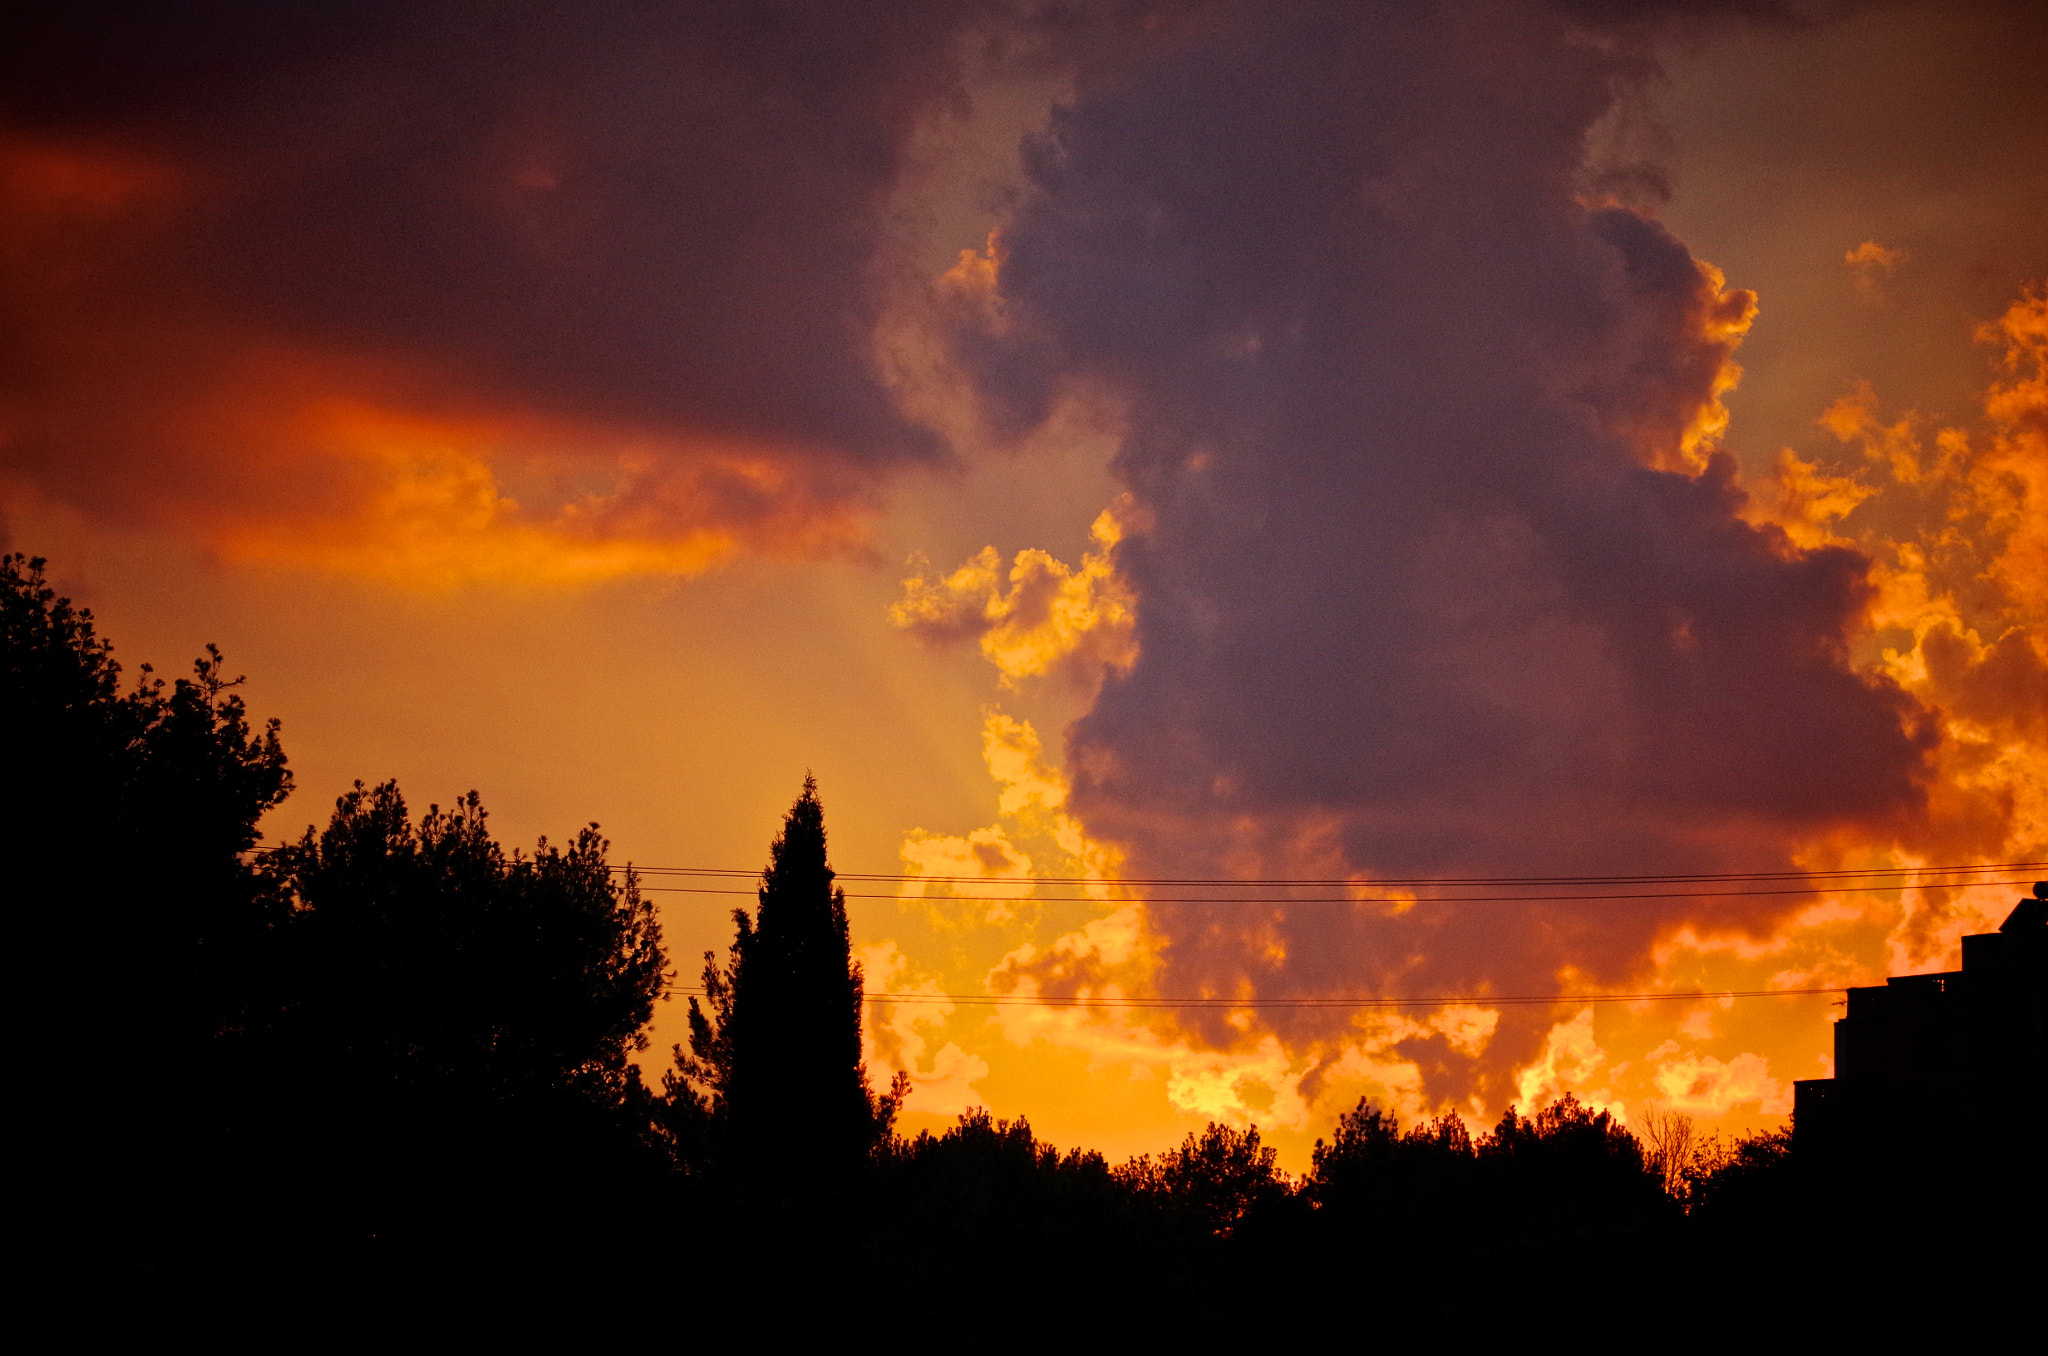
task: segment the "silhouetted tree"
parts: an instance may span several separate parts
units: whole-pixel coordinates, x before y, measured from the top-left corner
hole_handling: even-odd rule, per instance
[[[1330,1142],[1318,1141],[1305,1191],[1316,1202],[1312,1270],[1337,1285],[1367,1264],[1427,1332],[1479,1335],[1479,1316],[1537,1302],[1548,1289],[1595,1264],[1614,1279],[1621,1303],[1647,1302],[1648,1292],[1634,1283],[1654,1270],[1648,1258],[1667,1258],[1683,1219],[1634,1137],[1607,1112],[1596,1112],[1567,1095],[1526,1118],[1510,1107],[1491,1132],[1475,1142],[1460,1117],[1448,1113],[1402,1133],[1391,1115],[1365,1101],[1340,1119]],[[1484,1294],[1475,1293],[1475,1277],[1485,1277]]]
[[[360,785],[339,799],[327,828],[273,854],[269,868],[293,907],[292,958],[301,978],[282,1053],[320,1072],[313,1090],[332,1154],[329,1182],[343,1193],[332,1204],[361,1229],[439,1228],[483,1203],[532,1223],[607,1189],[604,1177],[632,1155],[650,1106],[630,1057],[646,1045],[644,1030],[665,979],[659,924],[630,871],[615,879],[595,824],[562,849],[542,840],[532,857],[505,853],[488,833],[486,816],[474,792],[446,811],[434,806],[414,827],[396,784]]]
[[[1261,1143],[1256,1126],[1241,1131],[1212,1121],[1199,1135],[1190,1133],[1178,1148],[1161,1155],[1157,1161],[1143,1155],[1116,1169],[1118,1177],[1137,1193],[1170,1205],[1175,1213],[1193,1221],[1205,1234],[1218,1239],[1229,1238],[1254,1212],[1270,1207],[1291,1194],[1291,1184],[1276,1164],[1277,1150]]]
[[[96,635],[91,614],[59,597],[46,581],[42,559],[0,557],[0,851],[17,947],[18,979],[38,1022],[64,1038],[35,1044],[26,1057],[42,1093],[29,1133],[46,1135],[55,1159],[90,1163],[89,1178],[65,1186],[75,1196],[67,1219],[89,1218],[108,1236],[132,1223],[182,1214],[187,1206],[161,1199],[232,1136],[233,1106],[247,1073],[239,1038],[271,1021],[281,1000],[265,953],[284,910],[242,856],[257,840],[256,822],[291,786],[275,722],[256,734],[212,646],[190,676],[168,686],[148,669],[124,692],[110,643]],[[99,1188],[109,1198],[80,1210],[75,1194]],[[116,1088],[130,1112],[116,1118],[108,1103]]]
[[[1401,1132],[1394,1115],[1363,1099],[1355,1109],[1340,1116],[1330,1141],[1317,1141],[1303,1192],[1318,1207],[1309,1223],[1311,1270],[1328,1272],[1334,1285],[1368,1268],[1427,1327],[1439,1334],[1461,1322],[1454,1295],[1470,1279],[1477,1242],[1498,1227],[1481,1200],[1478,1160],[1470,1134],[1461,1118],[1449,1112]]]
[[[75,609],[44,582],[44,561],[0,557],[0,627],[5,646],[0,668],[0,743],[7,751],[3,822],[9,876],[19,899],[62,900],[73,917],[93,916],[97,954],[128,954],[138,966],[89,1000],[103,1011],[150,1014],[154,1043],[169,1038],[183,1047],[237,1023],[248,1001],[245,947],[277,916],[259,904],[260,882],[241,857],[257,840],[256,821],[289,793],[290,781],[274,721],[256,735],[213,646],[194,666],[193,676],[168,687],[144,665],[137,685],[123,694],[110,643],[95,636],[91,613]]]
[[[734,910],[736,935],[724,967],[707,951],[703,973],[704,1001],[691,1000],[689,1053],[676,1049],[677,1070],[667,1081],[672,1133],[686,1140],[694,1122],[743,1174],[774,1173],[792,1188],[843,1178],[889,1131],[908,1084],[900,1074],[888,1094],[875,1095],[861,1057],[862,973],[852,959],[843,891],[834,886],[816,780],[809,776],[772,845],[754,916]]]
[[[1470,1218],[1476,1156],[1469,1132],[1460,1117],[1451,1112],[1402,1132],[1394,1116],[1363,1098],[1355,1109],[1340,1115],[1330,1142],[1315,1142],[1311,1170],[1303,1186],[1336,1232],[1393,1232],[1419,1240],[1465,1228]]]
[[[899,1274],[906,1268],[940,1290],[995,1268],[1032,1268],[1084,1235],[1102,1245],[1121,1230],[1127,1197],[1100,1154],[1075,1149],[1066,1153],[1036,1138],[1026,1118],[998,1121],[980,1107],[963,1114],[941,1136],[922,1131],[915,1139],[890,1138],[878,1148],[871,1201],[882,1273]]]
[[[1788,1129],[1744,1135],[1728,1143],[1712,1137],[1688,1158],[1684,1171],[1683,1193],[1690,1211],[1711,1230],[1730,1220],[1753,1224],[1752,1216],[1792,1216],[1796,1191],[1790,1186],[1795,1170],[1792,1132]],[[1789,1218],[1771,1223],[1790,1222]]]
[[[1641,1144],[1608,1111],[1594,1111],[1568,1093],[1525,1118],[1510,1105],[1490,1134],[1476,1145],[1486,1186],[1510,1231],[1529,1238],[1624,1233],[1670,1218],[1677,1207],[1664,1192],[1661,1176],[1646,1160]]]
[[[1648,1106],[1640,1113],[1638,1137],[1643,1146],[1646,1163],[1658,1174],[1667,1193],[1680,1200],[1686,1199],[1690,1170],[1695,1154],[1695,1121],[1688,1113]]]
[[[1121,1292],[1146,1295],[1148,1307],[1181,1303],[1187,1251],[1162,1223],[1156,1203],[1137,1198],[1097,1152],[1059,1149],[1036,1137],[1027,1119],[999,1120],[977,1107],[941,1133],[891,1138],[878,1147],[864,1200],[868,1231],[865,1283],[870,1293],[900,1286],[905,1275],[918,1278],[918,1311],[922,1323],[986,1323],[992,1280],[1016,1293],[1058,1293],[1075,1297],[1062,1312],[1069,1321],[1089,1325],[1091,1282],[1110,1258]],[[1094,1304],[1108,1303],[1108,1295],[1096,1293]]]

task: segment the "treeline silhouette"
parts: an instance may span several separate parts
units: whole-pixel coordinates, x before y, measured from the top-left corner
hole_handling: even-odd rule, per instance
[[[1568,1096],[1527,1116],[1511,1109],[1477,1139],[1455,1115],[1405,1127],[1369,1102],[1344,1115],[1300,1178],[1283,1173],[1256,1130],[1212,1124],[1171,1151],[1122,1163],[1040,1142],[1027,1122],[969,1112],[942,1133],[896,1134],[907,1079],[878,1091],[861,1061],[862,990],[815,784],[807,779],[772,845],[754,910],[737,910],[730,952],[707,955],[688,1030],[657,1090],[635,1068],[671,967],[654,912],[593,825],[565,844],[507,853],[474,795],[415,817],[394,784],[355,787],[297,841],[257,854],[257,824],[292,788],[276,723],[257,729],[213,649],[170,685],[145,669],[128,685],[89,615],[53,593],[39,559],[0,560],[6,878],[27,1055],[20,1065],[30,1224],[58,1266],[87,1269],[120,1290],[292,1294],[645,1282],[689,1288],[707,1303],[786,1291],[799,1307],[829,1296],[898,1296],[922,1318],[1008,1311],[1016,1294],[1063,1294],[1070,1316],[1139,1305],[1145,1326],[1200,1325],[1277,1306],[1380,1301],[1380,1320],[1455,1339],[1577,1293],[1609,1316],[1660,1313],[1678,1275],[1784,1291],[1867,1243],[1841,1231],[1881,1229],[1897,1206],[1883,1179],[1902,1164],[1807,1162],[1785,1132],[1698,1145],[1684,1117],[1650,1117],[1639,1135]]]

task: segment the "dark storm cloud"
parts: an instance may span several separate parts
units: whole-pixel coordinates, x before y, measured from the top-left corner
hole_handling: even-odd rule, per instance
[[[240,472],[190,464],[232,456],[221,410],[194,406],[247,403],[237,375],[259,360],[306,372],[309,390],[338,386],[413,408],[514,406],[536,417],[767,447],[800,469],[806,455],[856,468],[934,459],[937,441],[897,415],[868,358],[880,209],[916,120],[958,98],[955,53],[970,6],[942,1],[871,6],[770,2],[665,5],[471,4],[65,4],[18,9],[0,64],[0,151],[7,159],[8,457],[42,486],[90,503],[127,493],[139,505],[174,491],[204,498]],[[137,472],[138,437],[163,443],[169,410],[191,433],[175,467]]]
[[[1765,25],[1797,25],[1819,22],[1860,9],[1879,0],[1553,0],[1554,7],[1568,18],[1603,30],[1738,19]]]
[[[1585,134],[1642,69],[1575,37],[1554,11],[1527,6],[1246,5],[1091,76],[1029,154],[1030,190],[998,246],[1002,324],[963,340],[994,408],[1028,426],[1077,378],[1119,393],[1128,425],[1116,467],[1151,524],[1116,548],[1137,597],[1139,658],[1069,734],[1072,803],[1092,831],[1131,847],[1137,874],[1534,874],[1771,866],[1800,837],[1918,814],[1930,738],[1919,706],[1896,688],[1851,671],[1845,645],[1868,595],[1867,561],[1849,550],[1796,551],[1778,532],[1745,524],[1730,461],[1709,453],[1717,393],[1751,308],[1654,221],[1586,196]],[[1161,991],[1198,992],[1545,992],[1565,968],[1611,981],[1645,965],[1650,944],[1691,910],[1671,907],[1381,911],[1152,909],[1166,942]],[[1534,1033],[1504,1028],[1488,1062],[1527,1056]],[[1783,906],[1719,912],[1737,926],[1761,926]],[[1330,1018],[1274,1018],[1306,1041]]]

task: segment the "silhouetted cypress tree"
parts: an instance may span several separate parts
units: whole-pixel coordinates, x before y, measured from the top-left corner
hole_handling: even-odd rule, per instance
[[[861,1055],[863,976],[851,957],[844,892],[834,886],[816,780],[808,776],[773,845],[753,918],[735,909],[736,936],[726,966],[705,953],[705,1004],[692,999],[690,1053],[676,1052],[679,1072],[668,1079],[672,1119],[686,1139],[693,1119],[728,1164],[751,1177],[772,1173],[791,1186],[803,1187],[839,1179],[859,1164],[877,1139],[888,1132],[906,1086],[901,1079],[882,1097],[873,1093]]]

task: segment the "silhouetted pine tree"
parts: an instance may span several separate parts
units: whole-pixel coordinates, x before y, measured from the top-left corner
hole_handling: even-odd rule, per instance
[[[338,800],[329,827],[273,854],[268,867],[291,902],[296,1001],[287,1016],[280,1055],[320,1070],[301,1118],[325,1159],[312,1190],[334,1213],[322,1228],[404,1241],[459,1233],[530,1245],[560,1225],[572,1229],[607,1209],[607,1195],[639,1174],[648,1097],[630,1060],[640,1050],[667,968],[658,923],[631,870],[615,877],[595,824],[561,848],[542,840],[532,855],[506,852],[494,841],[475,793],[412,822],[396,784],[358,785]]]
[[[874,1094],[861,1055],[862,973],[852,958],[843,891],[834,886],[816,780],[808,776],[771,849],[754,916],[735,909],[736,936],[724,967],[707,951],[703,976],[705,1002],[691,1001],[689,1054],[677,1049],[677,1071],[667,1078],[672,1127],[687,1157],[692,1140],[750,1179],[769,1174],[798,1191],[845,1178],[889,1130],[907,1085],[900,1076],[887,1095]]]
[[[1179,1147],[1158,1157],[1139,1156],[1115,1171],[1119,1180],[1137,1196],[1155,1201],[1205,1238],[1229,1238],[1248,1217],[1289,1197],[1293,1188],[1286,1174],[1277,1168],[1277,1149],[1261,1143],[1257,1127],[1239,1130],[1212,1121],[1199,1136],[1191,1132]]]

